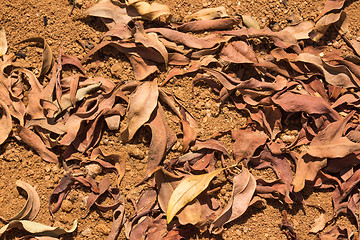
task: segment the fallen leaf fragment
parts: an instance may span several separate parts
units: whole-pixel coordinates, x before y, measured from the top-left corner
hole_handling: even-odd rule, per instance
[[[233,182],[233,189],[231,198],[229,202],[219,217],[212,222],[210,228],[210,232],[215,233],[219,233],[222,231],[224,224],[228,223],[241,216],[245,212],[249,205],[255,191],[256,186],[256,182],[254,176],[244,167],[239,174],[234,177]]]
[[[325,228],[326,224],[328,221],[328,217],[326,212],[319,214],[319,217],[314,220],[314,224],[311,225],[310,233],[317,233],[321,231]]]
[[[244,24],[247,28],[254,28],[260,30],[260,26],[255,18],[249,15],[241,15],[242,19],[242,20]]]
[[[167,212],[167,223],[170,223],[173,218],[178,212],[180,210],[199,195],[202,192],[207,188],[211,180],[226,168],[222,168],[206,174],[189,176],[182,180],[178,186],[177,186],[172,194],[168,203]]]
[[[128,125],[126,129],[122,134],[122,137],[125,142],[131,140],[139,128],[149,120],[152,113],[156,107],[158,103],[158,93],[159,95],[157,81],[155,80],[153,81],[147,81],[140,85],[132,95],[130,96],[130,100],[127,113],[128,121]]]
[[[176,27],[177,30],[184,32],[196,32],[200,31],[219,30],[223,30],[228,29],[239,23],[239,20],[234,18],[224,18],[220,19],[208,20],[204,20],[192,21],[187,23],[183,23],[182,25]]]
[[[47,43],[45,39],[41,37],[33,37],[35,38],[30,38],[19,42],[19,44],[23,43],[32,42],[39,43],[43,48],[43,58],[42,65],[41,69],[40,76],[42,76],[48,73],[50,70],[53,64],[54,60],[51,48],[50,47]]]
[[[0,31],[0,57],[1,57],[6,54],[8,46],[7,43],[6,37],[6,33],[4,28],[3,27]]]
[[[335,225],[330,231],[320,235],[320,240],[327,240],[342,239],[346,239],[350,240],[354,238],[354,234],[351,229],[343,227],[339,227],[338,225]]]
[[[21,210],[14,216],[8,219],[6,219],[0,216],[1,221],[9,222],[15,220],[33,220],[37,215],[40,209],[40,199],[35,189],[29,184],[25,182],[18,180],[16,182],[17,187],[21,188],[26,191],[27,195],[27,200],[25,204]]]
[[[39,154],[42,159],[48,162],[54,163],[58,163],[58,159],[57,155],[48,149],[47,149],[45,145],[39,136],[29,129],[22,126],[17,126],[17,133],[23,142],[32,148]]]
[[[200,20],[211,20],[217,18],[221,18],[228,17],[228,15],[225,7],[223,6],[219,6],[221,7],[212,8],[208,8],[200,10],[186,17],[185,20],[193,20],[191,19]]]
[[[145,18],[150,20],[154,20],[162,16],[167,16],[171,15],[170,8],[166,5],[154,2],[150,4],[144,1],[138,0],[127,0],[126,2],[128,6],[132,6],[137,10],[139,14]]]
[[[352,153],[356,151],[360,151],[360,143],[351,141],[348,137],[342,135],[344,134],[346,125],[353,115],[354,111],[346,116],[346,118],[337,121],[329,124],[326,128],[318,133],[311,142],[307,151],[308,154],[314,157],[321,158],[341,158]]]
[[[232,138],[235,139],[233,150],[234,156],[237,161],[241,161],[241,160],[250,158],[254,153],[257,148],[265,144],[268,138],[268,137],[264,132],[260,131],[253,131],[250,129],[246,129],[244,130],[240,129],[232,132]]]
[[[64,234],[71,233],[75,231],[77,227],[77,220],[75,220],[71,229],[67,230],[64,229],[60,227],[52,227],[39,223],[26,220],[14,220],[4,226],[0,229],[0,238],[7,231],[13,229],[17,229],[24,230],[28,232],[33,234],[37,234],[46,235],[50,237],[57,237]]]
[[[2,101],[0,99],[0,145],[5,142],[5,141],[8,137],[11,131],[12,127],[12,121],[9,109],[6,104]]]

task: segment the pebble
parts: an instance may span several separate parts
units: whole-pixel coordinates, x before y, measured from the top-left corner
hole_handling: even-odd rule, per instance
[[[137,159],[142,159],[146,156],[145,155],[144,151],[140,150],[139,148],[133,145],[129,145],[127,146],[127,150],[129,154],[129,155]]]
[[[121,64],[117,63],[116,63],[112,65],[110,69],[111,73],[116,76],[118,76],[121,71],[122,67]]]
[[[227,191],[225,191],[227,190],[223,188],[220,190],[220,194],[225,195]]]
[[[96,231],[104,235],[108,235],[109,234],[111,229],[107,226],[104,224],[98,224],[96,227]]]
[[[359,42],[360,42],[360,36],[355,39]]]
[[[342,46],[341,45],[340,43],[336,41],[336,42],[333,43],[332,46],[337,49],[338,49]]]
[[[68,200],[65,199],[65,201],[64,199],[61,205],[61,209],[66,212],[71,212],[71,211],[73,208],[73,203]]]
[[[81,232],[81,235],[85,237],[89,237],[91,234],[92,230],[89,228],[86,229]]]
[[[86,173],[90,175],[92,177],[94,177],[98,175],[102,172],[102,169],[100,165],[96,163],[91,163],[87,165],[86,164],[85,169]]]

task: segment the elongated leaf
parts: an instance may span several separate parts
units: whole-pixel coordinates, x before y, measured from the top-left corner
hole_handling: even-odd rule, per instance
[[[214,233],[220,232],[225,224],[241,216],[245,212],[249,205],[255,191],[256,186],[256,182],[254,176],[245,168],[243,168],[241,173],[234,177],[233,184],[233,190],[232,194],[231,199],[220,216],[211,224],[210,231]]]
[[[127,0],[127,5],[132,6],[137,10],[139,14],[145,18],[150,20],[154,20],[162,16],[169,16],[171,13],[169,7],[166,5],[154,2],[150,4],[144,1],[138,0]]]
[[[13,229],[17,229],[24,230],[30,233],[35,234],[39,234],[46,235],[52,237],[57,237],[64,234],[71,233],[75,231],[77,227],[77,220],[75,220],[71,229],[67,230],[64,229],[60,227],[52,227],[39,223],[26,220],[15,220],[13,221],[12,221],[8,224],[4,226],[0,229],[0,237],[7,231]]]
[[[314,220],[314,224],[311,225],[311,229],[310,232],[313,233],[317,233],[321,231],[325,228],[326,224],[328,221],[328,217],[326,212],[319,214],[319,217]]]
[[[211,180],[222,171],[224,170],[224,168],[213,171],[207,174],[198,175],[194,175],[186,178],[181,181],[172,194],[169,201],[167,209],[167,222],[170,223],[173,218],[178,212],[180,210],[199,195],[202,192],[207,188]]]
[[[155,80],[153,81],[149,81],[145,82],[137,88],[134,94],[130,97],[130,101],[127,114],[128,120],[128,125],[126,129],[122,134],[123,141],[127,141],[131,140],[139,128],[149,120],[152,113],[157,106],[158,94],[158,88],[157,81]]]
[[[40,76],[42,76],[48,73],[50,70],[53,64],[54,60],[51,48],[50,47],[47,43],[45,39],[41,37],[33,37],[35,38],[30,38],[22,41],[18,44],[23,43],[32,42],[39,43],[43,48],[43,60],[41,69]]]
[[[256,19],[253,17],[249,15],[243,15],[241,16],[244,24],[247,28],[254,28],[259,30],[260,28],[260,27]]]
[[[40,209],[40,199],[35,189],[29,184],[19,180],[16,183],[17,187],[21,188],[26,191],[27,195],[27,200],[23,208],[15,216],[8,219],[6,219],[0,216],[0,219],[6,222],[9,222],[13,220],[24,220],[22,219],[29,220],[33,220],[37,215]]]
[[[0,57],[1,57],[6,54],[8,46],[7,44],[6,35],[5,29],[2,28],[0,31]]]
[[[360,143],[351,141],[347,136],[343,137],[344,132],[346,124],[350,120],[354,113],[350,113],[347,117],[341,120],[334,122],[330,124],[322,131],[317,134],[311,142],[307,151],[308,154],[314,157],[321,158],[341,158],[356,151],[360,151]]]
[[[45,145],[39,136],[29,129],[21,126],[18,126],[17,131],[17,133],[23,142],[34,149],[40,156],[43,160],[48,161],[46,162],[58,163],[58,159],[56,154],[47,149]]]
[[[12,127],[12,121],[9,109],[6,104],[2,101],[0,99],[0,145],[5,142],[5,141],[8,137],[11,131]]]
[[[198,20],[211,20],[217,18],[228,17],[228,15],[224,6],[219,6],[221,7],[213,8],[208,8],[200,10],[186,17],[186,19],[191,20],[193,19]]]

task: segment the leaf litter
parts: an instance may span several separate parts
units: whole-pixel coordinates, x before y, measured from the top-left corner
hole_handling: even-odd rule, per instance
[[[54,58],[50,45],[41,37],[28,38],[17,44],[36,43],[43,47],[42,66],[38,77],[29,69],[18,67],[12,53],[8,53],[5,29],[0,30],[0,105],[1,145],[12,137],[30,147],[46,162],[60,164],[64,167],[65,174],[49,197],[49,212],[54,217],[69,193],[75,189],[82,188],[89,192],[84,218],[93,210],[113,213],[113,223],[108,239],[116,239],[123,228],[128,239],[181,239],[183,230],[192,225],[202,232],[208,231],[212,234],[219,234],[226,228],[228,223],[240,218],[257,199],[274,199],[283,204],[306,204],[302,196],[304,188],[323,188],[333,191],[333,217],[322,211],[309,231],[322,239],[351,238],[354,233],[335,224],[330,231],[323,231],[330,220],[336,221],[340,213],[348,214],[359,221],[360,196],[357,191],[360,173],[358,156],[360,149],[358,95],[360,68],[358,58],[328,53],[319,55],[319,49],[308,41],[318,42],[333,26],[345,40],[348,33],[347,16],[343,10],[345,1],[327,1],[317,22],[304,21],[279,31],[262,28],[253,16],[241,15],[242,25],[239,18],[229,16],[225,7],[203,9],[177,22],[172,21],[170,8],[163,4],[138,0],[120,1],[101,0],[86,11],[89,16],[99,17],[108,29],[103,40],[81,59],[60,53],[58,59]],[[166,92],[165,86],[172,78],[196,73],[197,77],[191,83],[202,82],[210,86],[221,104],[232,104],[234,108],[248,116],[245,126],[222,133],[234,139],[231,153],[217,138],[200,139],[197,120],[179,98]],[[137,202],[129,198],[135,210],[132,216],[126,213],[127,203],[119,186],[128,163],[118,154],[104,154],[98,145],[106,127],[113,131],[120,131],[124,146],[142,136],[146,127],[150,130],[149,147],[146,172],[139,184],[148,186]],[[0,229],[1,236],[15,228],[26,230],[35,239],[55,237],[76,231],[77,220],[69,231],[57,227],[50,227],[33,221],[40,209],[39,196],[31,185],[19,180],[15,184],[27,192],[27,200],[22,210],[13,217],[0,219],[9,223]],[[126,56],[132,67],[135,80],[130,82],[114,81],[101,77],[88,77],[83,65],[98,58],[109,46]],[[222,206],[214,194],[220,189],[215,187],[215,179],[224,174],[226,181],[233,184],[231,198]],[[112,170],[117,176],[115,183],[106,177],[99,181],[80,167],[95,163],[102,169]],[[289,142],[284,136],[287,120],[295,116],[299,119],[297,135]],[[297,239],[296,230],[288,220],[286,210],[280,227],[289,239]],[[271,168],[277,176],[274,181],[253,176],[253,170]],[[270,50],[262,58],[254,49],[252,38],[269,44]],[[171,114],[181,125],[180,135],[174,133],[165,116]],[[178,142],[183,145],[179,155],[173,157],[171,150]],[[82,73],[65,77],[65,65]],[[346,40],[355,55],[359,54],[355,43]],[[165,74],[165,80],[159,83],[160,74]],[[244,71],[254,72],[253,76],[247,76]],[[190,32],[204,32],[199,37]],[[105,196],[113,200],[103,202]]]

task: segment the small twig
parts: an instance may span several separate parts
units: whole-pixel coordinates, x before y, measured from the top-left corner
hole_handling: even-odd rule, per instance
[[[74,1],[76,0],[70,0],[72,3],[72,8],[69,14],[69,16],[71,16],[75,7],[76,2]]]

